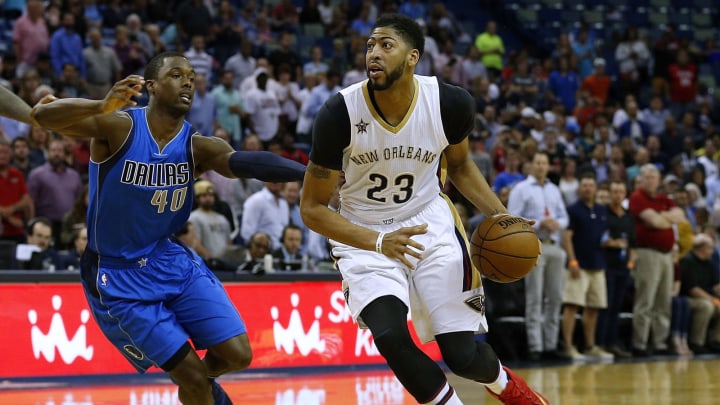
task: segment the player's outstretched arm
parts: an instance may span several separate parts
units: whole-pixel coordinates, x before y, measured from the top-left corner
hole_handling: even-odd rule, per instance
[[[32,110],[32,117],[42,126],[69,136],[96,137],[102,137],[104,133],[100,129],[96,118],[123,108],[136,105],[132,98],[140,96],[144,79],[136,75],[132,75],[115,83],[103,100],[92,100],[80,98],[50,99],[42,99]]]
[[[506,213],[507,209],[502,204],[495,193],[491,189],[484,177],[475,164],[469,157],[469,151],[468,140],[466,139],[457,144],[448,146],[444,152],[447,162],[448,176],[461,194],[465,197],[484,214],[488,216],[499,213]]]
[[[31,107],[18,96],[11,91],[0,85],[0,115],[7,117],[14,120],[22,122],[27,124],[34,125],[34,123],[31,118]]]
[[[220,138],[203,136],[197,133],[193,138],[193,155],[195,156],[196,176],[208,170],[214,170],[226,177],[254,178],[267,182],[279,182],[298,181],[303,179],[305,172],[305,166],[295,161],[284,158],[272,152],[260,151],[234,151],[230,145]]]

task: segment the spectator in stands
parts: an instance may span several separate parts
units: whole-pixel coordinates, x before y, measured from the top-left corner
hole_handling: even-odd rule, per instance
[[[79,226],[85,226],[86,222],[89,198],[88,197],[89,190],[87,185],[84,185],[81,193],[75,200],[72,209],[66,213],[63,218],[61,232],[59,240],[59,244],[64,247],[69,246],[72,242],[76,232]]]
[[[303,65],[303,75],[307,75],[312,74],[316,75],[319,73],[327,73],[329,68],[323,57],[322,48],[320,45],[315,45],[311,47],[310,56],[310,60]]]
[[[299,17],[298,7],[295,6],[291,0],[278,0],[272,9],[271,16],[271,26],[274,32],[294,32],[298,31]]]
[[[683,356],[691,356],[695,353],[689,348],[688,337],[690,329],[691,319],[692,314],[690,309],[688,297],[680,295],[682,272],[679,265],[679,249],[676,244],[673,249],[674,278],[673,282],[672,293],[671,322],[670,327],[671,341],[674,353]]]
[[[561,193],[564,202],[566,206],[573,204],[578,198],[579,181],[577,177],[577,164],[575,159],[571,157],[565,157],[562,161],[560,169],[560,177],[558,183],[558,187]]]
[[[342,87],[347,87],[355,83],[361,82],[367,78],[367,75],[365,67],[365,54],[361,52],[355,53],[355,55],[352,67],[351,69],[347,71],[343,77],[342,83]]]
[[[660,353],[668,350],[666,342],[669,336],[671,301],[671,292],[673,279],[672,248],[675,242],[673,225],[686,221],[683,212],[664,194],[657,192],[660,185],[660,173],[657,167],[651,164],[647,164],[641,167],[637,189],[629,197],[629,210],[636,222],[637,252],[634,270],[635,294],[633,309],[633,354],[640,357],[648,356],[648,341],[652,335],[652,348]]]
[[[142,50],[137,42],[131,40],[129,36],[127,28],[122,25],[120,25],[115,28],[115,42],[113,45],[113,49],[121,63],[122,69],[121,76],[125,77],[132,74],[140,74],[146,63],[146,59]]]
[[[265,274],[264,259],[265,256],[270,254],[272,247],[272,243],[269,235],[263,232],[258,231],[248,237],[248,248],[245,254],[245,260],[237,267],[237,272],[242,272],[247,271],[254,275],[261,275]]]
[[[47,163],[31,171],[27,182],[30,195],[34,203],[36,215],[45,217],[51,222],[53,239],[58,241],[60,238],[62,221],[66,213],[71,210],[77,197],[81,194],[83,186],[80,176],[76,170],[67,166],[65,162],[65,151],[62,139],[57,139],[50,142]]]
[[[197,180],[194,185],[194,190],[197,206],[191,213],[188,221],[193,224],[198,238],[199,243],[195,248],[199,255],[205,259],[216,258],[221,258],[231,244],[231,225],[225,217],[213,209],[216,201],[216,195],[213,185],[209,181],[203,180]]]
[[[307,237],[308,229],[304,224],[301,217],[299,204],[300,200],[301,186],[301,182],[287,182],[284,187],[282,194],[287,202],[289,211],[289,224],[299,227],[302,232],[302,238],[301,251],[306,252]]]
[[[253,234],[260,231],[268,233],[274,246],[278,246],[279,240],[282,233],[282,229],[289,223],[289,207],[287,202],[282,195],[283,183],[275,183],[265,182],[265,187],[260,191],[252,195],[246,199],[243,208],[243,213],[241,229],[241,235],[244,241],[249,241]]]
[[[650,52],[645,42],[639,38],[637,27],[631,26],[627,26],[624,37],[615,50],[615,58],[619,67],[620,81],[624,95],[631,94],[638,94],[642,81],[647,78],[647,70],[651,57]]]
[[[280,240],[280,247],[274,250],[272,253],[274,260],[274,266],[275,270],[288,271],[308,270],[303,267],[307,266],[305,257],[300,250],[303,243],[303,237],[301,228],[296,225],[289,224],[283,228]]]
[[[561,102],[564,107],[566,114],[570,114],[574,110],[576,101],[575,97],[580,84],[579,78],[575,72],[571,70],[570,59],[566,57],[562,57],[558,61],[557,69],[551,72],[548,81],[548,89],[556,100]]]
[[[512,188],[517,183],[523,180],[526,177],[520,171],[522,163],[518,152],[514,148],[507,151],[505,162],[504,170],[497,174],[493,182],[493,191],[497,193],[503,188],[507,187]]]
[[[611,82],[610,77],[605,74],[606,63],[603,58],[594,58],[593,65],[594,69],[591,74],[584,78],[582,82],[581,89],[586,91],[599,102],[601,106],[605,104],[608,98]]]
[[[73,230],[72,239],[72,245],[68,250],[60,251],[58,257],[58,269],[73,270],[79,270],[81,258],[87,246],[88,240],[86,225],[79,225]]]
[[[467,48],[465,56],[462,61],[462,73],[463,81],[462,86],[468,89],[472,89],[475,81],[481,78],[487,78],[488,76],[487,70],[480,57],[480,52],[474,44],[470,44]]]
[[[46,23],[43,16],[44,8],[43,1],[39,0],[28,0],[26,3],[26,13],[15,21],[12,34],[14,51],[18,58],[18,63],[16,74],[21,76],[35,65],[38,55],[42,52],[47,52],[49,48],[50,39]]]
[[[713,265],[711,259],[714,247],[713,239],[702,232],[694,237],[692,251],[681,259],[679,264],[682,279],[680,295],[688,297],[692,315],[689,339],[690,349],[697,354],[702,354],[710,352],[720,353],[720,282],[717,269]]]
[[[303,108],[305,114],[308,119],[314,119],[327,100],[336,93],[342,89],[339,86],[340,78],[339,73],[334,70],[329,70],[325,78],[317,85],[313,88],[307,101],[307,106]]]
[[[62,73],[53,87],[57,90],[58,97],[62,98],[75,97],[87,97],[87,91],[84,79],[79,76],[75,65],[66,62],[63,66]]]
[[[144,54],[145,58],[149,60],[154,54],[154,46],[148,34],[143,31],[142,26],[142,22],[138,14],[133,13],[126,16],[125,25],[128,31],[128,37],[134,37]]]
[[[228,131],[230,140],[228,142],[236,148],[242,143],[242,128],[241,119],[244,107],[243,100],[239,91],[233,86],[234,80],[233,72],[229,70],[223,70],[220,75],[220,82],[212,91],[212,95],[216,106],[217,124]]]
[[[698,78],[698,69],[695,63],[691,60],[687,50],[683,49],[678,49],[676,57],[676,61],[668,66],[670,108],[676,116],[685,113],[695,101],[697,92]]]
[[[10,165],[11,157],[11,148],[9,143],[5,139],[0,139],[0,191],[0,218],[1,222],[0,227],[0,239],[5,240],[12,240],[19,243],[24,241],[25,237],[25,221],[35,216],[33,202],[28,192],[25,179],[22,173],[17,169]]]
[[[602,249],[603,238],[608,229],[607,216],[607,208],[595,202],[597,184],[593,173],[583,173],[580,178],[579,197],[577,201],[567,207],[569,222],[563,234],[563,246],[568,256],[568,267],[564,279],[565,286],[563,295],[562,332],[565,350],[563,356],[574,361],[590,357],[602,359],[612,359],[613,355],[595,344],[598,311],[607,307],[607,291],[605,273],[606,264]],[[576,316],[582,307],[582,320],[586,349],[582,355],[573,344]]]
[[[118,57],[113,48],[107,46],[102,43],[102,34],[99,28],[94,27],[89,29],[88,34],[89,45],[83,50],[84,58],[87,64],[86,79],[86,86],[89,97],[93,99],[100,99],[104,98],[114,82],[120,79],[120,75],[122,68]]]
[[[157,24],[146,24],[145,27],[145,31],[148,35],[150,39],[152,46],[152,55],[159,54],[166,51],[167,49],[165,42],[161,35],[160,26]]]
[[[629,100],[626,104],[627,119],[621,123],[618,129],[618,136],[621,138],[626,137],[630,137],[633,141],[635,145],[640,145],[644,144],[647,138],[652,134],[649,125],[644,119],[639,116],[639,111],[637,103],[633,100]]]
[[[292,49],[293,41],[293,34],[289,32],[282,32],[279,37],[278,44],[279,47],[271,52],[268,56],[268,61],[273,68],[273,72],[277,73],[280,65],[286,64],[290,66],[291,70],[291,81],[297,81],[302,75],[302,65],[300,56]]]
[[[250,130],[258,135],[263,144],[267,144],[274,139],[278,132],[280,120],[279,119],[281,111],[279,102],[274,92],[268,91],[268,83],[269,75],[264,72],[260,72],[256,78],[257,87],[244,94],[244,109]]]
[[[206,76],[208,83],[213,83],[215,79],[213,75],[213,71],[215,63],[214,59],[206,50],[206,37],[202,35],[193,35],[191,38],[191,46],[184,54],[197,74],[202,74]]]
[[[670,159],[668,155],[662,150],[662,145],[658,136],[654,135],[649,135],[645,145],[648,151],[649,155],[650,162],[654,164],[662,172],[667,172],[670,168]]]
[[[216,123],[216,118],[218,109],[216,106],[216,98],[208,90],[208,86],[207,79],[204,74],[198,73],[195,77],[194,85],[195,89],[192,102],[186,118],[195,128],[199,133],[207,136],[213,133]]]
[[[319,9],[317,0],[309,0],[304,2],[304,3],[299,14],[299,21],[300,25],[304,27],[309,24],[317,25],[318,24],[323,24],[323,19],[321,13]]]
[[[105,28],[113,29],[119,25],[124,24],[128,12],[126,4],[123,4],[122,0],[110,0],[101,8],[102,26]]]
[[[605,275],[607,286],[607,308],[600,311],[598,319],[596,342],[607,351],[611,353],[617,358],[628,358],[633,356],[622,344],[619,338],[619,315],[623,308],[626,292],[630,286],[631,280],[630,269],[634,268],[636,243],[634,219],[622,205],[628,192],[625,182],[618,180],[612,180],[609,185],[610,199],[607,210],[608,217],[607,222],[608,228],[607,233],[603,236],[602,245],[606,263]]]
[[[587,26],[583,26],[578,32],[571,43],[574,59],[576,62],[579,78],[581,82],[593,72],[593,62],[595,59],[595,50],[594,43],[589,40],[589,35]]]
[[[655,94],[651,99],[648,107],[642,111],[644,120],[649,127],[649,132],[653,134],[662,135],[665,133],[665,125],[667,118],[671,116],[670,112],[664,105],[663,98]]]
[[[294,135],[298,117],[298,111],[301,101],[298,97],[300,90],[298,83],[290,80],[291,76],[291,71],[289,65],[281,65],[278,74],[278,80],[268,84],[268,89],[275,94],[280,105],[280,132],[288,132]]]
[[[73,65],[80,71],[80,77],[85,77],[85,62],[83,54],[83,39],[75,30],[75,16],[69,12],[63,12],[62,27],[53,33],[51,38],[49,50],[51,57],[51,62],[55,72],[59,77],[62,73],[63,67],[67,62]]]
[[[516,68],[513,72],[510,81],[506,97],[509,102],[515,105],[527,105],[527,108],[532,108],[537,105],[539,92],[539,87],[535,78],[530,71],[527,58],[522,58],[517,61]]]
[[[244,37],[239,43],[238,51],[228,58],[224,65],[224,69],[233,72],[233,88],[239,89],[240,85],[244,79],[252,75],[256,67],[256,60],[252,55],[252,43]]]
[[[506,52],[502,38],[497,33],[497,27],[495,21],[489,20],[486,26],[486,31],[477,36],[474,43],[480,52],[481,56],[481,60],[487,69],[491,80],[498,78],[503,68],[503,56]]]
[[[11,160],[10,164],[21,172],[24,179],[27,179],[29,172],[37,166],[32,163],[29,158],[30,149],[27,137],[16,137],[11,142]]]
[[[209,10],[203,0],[184,0],[176,10],[175,14],[175,23],[177,27],[178,33],[185,43],[189,42],[191,38],[197,35],[204,37],[209,35],[212,24],[212,18]]]
[[[397,11],[399,13],[404,14],[415,20],[420,19],[426,19],[427,15],[427,11],[426,7],[424,3],[417,0],[404,0],[400,5]]]
[[[543,352],[553,353],[557,350],[563,289],[563,276],[566,254],[560,245],[562,231],[568,226],[568,216],[558,187],[546,179],[549,168],[548,156],[542,152],[538,152],[533,155],[530,173],[526,179],[515,185],[510,192],[507,207],[509,212],[536,221],[534,227],[543,245],[543,254],[539,257],[538,264],[524,279],[526,300],[525,317],[529,356],[533,360],[539,360]]]
[[[593,172],[595,175],[598,182],[604,182],[609,179],[610,171],[610,167],[607,161],[606,154],[606,145],[597,142],[593,147],[588,161],[579,167],[578,172],[582,173],[587,172]]]
[[[58,266],[59,256],[57,251],[52,247],[53,241],[51,223],[46,217],[36,217],[28,221],[27,230],[27,245],[30,245],[27,250],[30,256],[26,259],[18,256],[18,260],[20,268],[26,270],[55,270]],[[21,246],[18,246],[18,254],[24,250]]]

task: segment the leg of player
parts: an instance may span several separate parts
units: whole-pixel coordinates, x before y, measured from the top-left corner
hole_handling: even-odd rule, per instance
[[[226,373],[243,370],[250,365],[252,358],[252,353],[251,348],[247,334],[241,334],[209,348],[203,360],[205,362],[208,377],[212,380],[212,385],[214,405],[231,405],[232,403],[226,392],[223,389],[215,380],[216,377]]]
[[[212,382],[208,377],[206,366],[194,350],[191,349],[188,342],[178,353],[179,357],[183,352],[187,352],[179,363],[169,370],[172,380],[179,386],[178,395],[180,402],[184,404],[200,404],[211,405],[215,403],[212,390]]]
[[[443,359],[452,372],[461,377],[473,380],[482,383],[493,397],[508,405],[548,405],[549,403],[541,394],[531,389],[521,377],[513,373],[509,368],[502,366],[491,346],[484,342],[475,341],[473,332],[466,331],[436,335],[436,340],[442,353]]]
[[[408,308],[401,300],[393,296],[384,296],[375,300],[366,306],[361,313],[362,320],[371,330],[376,346],[398,379],[409,393],[420,403],[457,405],[461,403],[439,366],[419,349],[412,340],[407,325],[407,318]]]

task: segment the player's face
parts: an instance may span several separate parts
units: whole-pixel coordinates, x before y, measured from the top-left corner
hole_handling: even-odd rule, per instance
[[[192,67],[186,59],[181,57],[167,57],[164,62],[158,73],[158,79],[148,82],[148,87],[154,96],[158,99],[158,103],[163,106],[171,108],[181,114],[186,114],[189,110],[193,100],[194,90],[195,73]]]
[[[374,90],[379,91],[385,90],[391,87],[395,81],[401,78],[404,73],[408,50],[406,45],[396,31],[387,27],[378,27],[373,32],[367,42],[366,57],[366,71],[370,84]]]

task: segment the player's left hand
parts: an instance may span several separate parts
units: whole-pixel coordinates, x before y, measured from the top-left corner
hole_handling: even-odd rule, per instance
[[[34,119],[35,115],[34,113],[37,108],[42,105],[50,103],[56,100],[58,98],[51,94],[47,94],[38,101],[33,108],[30,114],[30,118],[32,126],[36,127],[40,127],[39,123]]]
[[[413,240],[412,236],[427,233],[427,224],[408,227],[404,227],[392,232],[385,234],[382,243],[381,249],[383,254],[393,259],[398,260],[410,269],[416,268],[410,261],[407,256],[413,257],[418,260],[422,258],[422,251],[426,250],[423,245]]]

